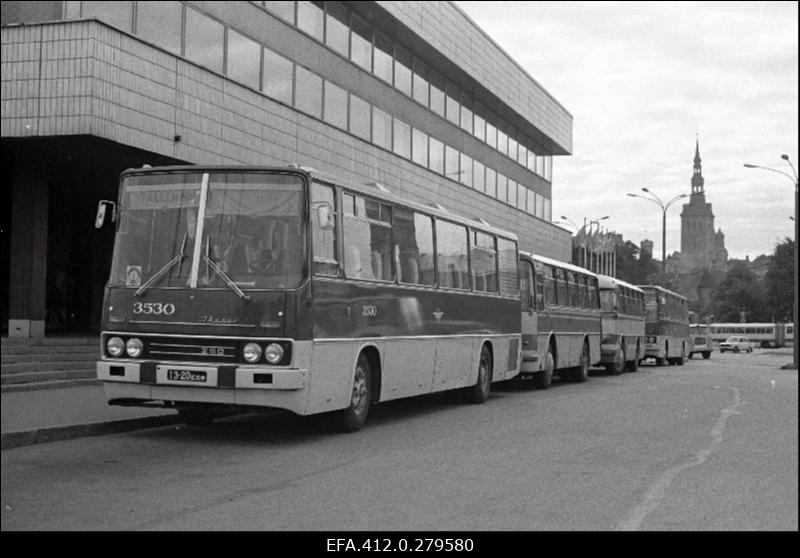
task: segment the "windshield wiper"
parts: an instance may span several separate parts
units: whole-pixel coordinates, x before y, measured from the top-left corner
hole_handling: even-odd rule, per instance
[[[208,267],[217,273],[223,280],[238,296],[244,300],[249,301],[250,297],[239,288],[238,286],[216,262],[209,256],[210,240],[209,240],[206,246],[206,250],[204,254],[204,259]]]
[[[163,278],[176,264],[180,264],[186,256],[185,251],[188,236],[188,232],[184,234],[180,251],[173,259],[168,262],[160,269],[134,293],[134,296],[139,297],[151,286],[155,284]]]

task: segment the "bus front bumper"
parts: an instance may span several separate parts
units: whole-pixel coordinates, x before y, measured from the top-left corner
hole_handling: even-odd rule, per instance
[[[196,388],[218,388],[260,390],[301,390],[308,386],[309,371],[305,369],[251,365],[199,365],[195,363],[171,363],[167,364],[148,361],[137,361],[116,359],[97,361],[97,378],[104,382],[132,383],[153,386],[170,386]]]

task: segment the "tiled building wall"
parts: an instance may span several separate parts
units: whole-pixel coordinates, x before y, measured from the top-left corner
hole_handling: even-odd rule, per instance
[[[527,120],[533,122],[567,152],[572,153],[572,117],[555,99],[519,66],[489,37],[473,24],[467,16],[450,2],[379,1],[381,6],[469,74],[474,76],[494,94],[505,102]]]
[[[553,226],[501,204],[399,157],[204,69],[95,21],[85,21],[2,28],[2,137],[14,137],[87,134],[194,163],[221,164],[283,165],[293,163],[315,167],[358,182],[379,181],[398,194],[420,201],[437,202],[459,214],[470,216],[480,215],[492,224],[519,234],[522,248],[563,260],[570,259],[570,237]]]

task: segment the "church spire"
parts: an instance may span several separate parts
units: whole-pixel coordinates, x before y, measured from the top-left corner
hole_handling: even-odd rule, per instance
[[[704,180],[702,174],[701,158],[699,152],[699,136],[696,139],[696,151],[694,159],[694,169],[691,181],[691,191],[692,195],[704,193]]]

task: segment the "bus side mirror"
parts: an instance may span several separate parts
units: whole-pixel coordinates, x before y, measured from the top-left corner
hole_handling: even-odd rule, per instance
[[[95,227],[99,229],[103,227],[105,220],[108,205],[111,207],[111,218],[112,222],[116,220],[116,206],[114,202],[106,200],[102,200],[98,203],[98,207],[95,222]]]
[[[334,214],[331,206],[327,203],[323,203],[317,207],[317,216],[319,227],[324,230],[329,230],[334,228]]]

